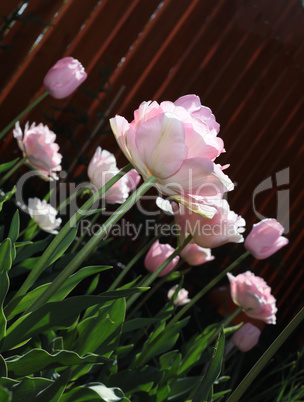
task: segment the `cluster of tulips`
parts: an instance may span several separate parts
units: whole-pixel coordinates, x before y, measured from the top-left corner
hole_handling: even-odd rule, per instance
[[[143,102],[134,113],[134,120],[130,123],[123,117],[118,115],[109,120],[119,147],[131,165],[124,172],[118,166],[114,155],[98,146],[88,166],[87,174],[96,192],[114,180],[113,184],[100,195],[108,204],[120,204],[122,209],[129,202],[128,210],[143,193],[152,187],[158,191],[157,206],[167,213],[172,215],[179,230],[177,251],[170,245],[157,240],[152,244],[144,259],[144,266],[151,274],[152,279],[169,275],[178,265],[181,258],[191,266],[203,265],[213,260],[212,250],[227,243],[244,243],[246,256],[251,253],[254,258],[261,260],[269,257],[288,243],[282,225],[274,219],[266,219],[254,225],[248,236],[244,240],[245,220],[230,209],[226,194],[235,187],[226,173],[228,166],[222,166],[215,161],[225,150],[223,140],[218,137],[220,127],[210,109],[202,105],[198,95],[185,95],[172,102]],[[27,122],[22,130],[18,120],[13,128],[13,134],[23,155],[24,162],[37,172],[44,180],[59,180],[62,158],[55,134],[46,125]],[[227,271],[233,302],[251,318],[263,321],[268,324],[276,324],[276,301],[269,286],[263,279],[248,271],[235,276]],[[55,98],[62,99],[68,96],[88,77],[81,64],[70,56],[57,62],[45,76],[44,85],[48,93]],[[34,197],[28,200],[28,212],[41,230],[55,235],[59,234],[62,219],[58,217],[58,211],[44,200]],[[233,342],[241,351],[249,351],[259,340],[260,330],[249,322],[237,330],[232,337]],[[168,291],[168,297],[176,307],[189,308],[199,297],[190,298],[188,291],[176,284]],[[141,179],[144,181],[141,192],[137,189]],[[83,248],[94,249],[88,244]],[[129,197],[133,191],[134,200]],[[125,213],[125,207],[118,218]]]

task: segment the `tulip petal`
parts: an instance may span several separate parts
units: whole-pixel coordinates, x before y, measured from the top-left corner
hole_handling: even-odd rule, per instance
[[[170,188],[181,194],[190,194],[195,196],[208,197],[223,193],[230,189],[230,182],[233,187],[233,185],[228,177],[208,158],[192,158],[184,161],[179,171],[170,177],[162,180],[162,184],[166,184]]]
[[[136,134],[136,142],[139,154],[151,173],[159,178],[169,177],[177,171],[178,171],[187,155],[188,149],[184,142],[185,134],[184,125],[175,115],[168,113],[162,113],[147,121],[139,125]]]

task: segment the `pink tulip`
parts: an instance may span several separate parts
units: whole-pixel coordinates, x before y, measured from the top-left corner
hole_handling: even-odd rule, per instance
[[[61,171],[61,167],[60,164],[63,156],[59,153],[59,145],[55,142],[56,136],[46,125],[40,124],[36,126],[34,122],[29,128],[28,121],[25,126],[24,133],[22,133],[19,122],[17,122],[13,131],[14,136],[17,140],[19,148],[23,151],[23,157],[27,157],[27,162],[33,169],[37,170],[42,177],[48,180],[58,179],[56,172]]]
[[[170,196],[196,210],[196,201],[194,196],[212,196],[232,190],[234,186],[228,176],[224,174],[221,166],[214,163],[215,158],[224,151],[222,139],[217,138],[219,126],[212,114],[211,110],[201,105],[199,97],[191,94],[180,98],[174,103],[167,101],[160,104],[156,102],[143,102],[134,113],[134,120],[129,124],[125,118],[117,116],[110,120],[111,126],[118,143],[125,155],[145,180],[152,175],[158,178],[156,186],[163,194]]]
[[[211,249],[209,248],[203,248],[194,243],[190,243],[181,251],[180,255],[189,265],[194,266],[200,265],[206,263],[206,262],[214,260],[214,256],[211,255]]]
[[[246,272],[235,277],[229,273],[227,275],[230,282],[230,290],[232,299],[235,304],[242,307],[247,315],[250,317],[261,320],[269,324],[276,324],[276,315],[277,310],[276,305],[276,300],[271,293],[271,289],[263,279],[254,275],[251,271]]]
[[[144,264],[146,269],[151,272],[155,272],[160,266],[175,250],[168,244],[162,244],[157,240],[151,247],[148,252],[145,258]],[[173,270],[178,263],[180,258],[177,255],[166,267],[158,276],[161,277],[166,275]]]
[[[174,301],[173,302],[174,305],[179,306],[185,305],[191,301],[192,300],[188,298],[188,292],[186,289],[182,288],[178,291],[178,293]],[[167,296],[170,301],[173,297],[178,285],[175,285],[169,290]]]
[[[85,80],[88,77],[83,67],[79,61],[71,57],[66,57],[59,60],[47,73],[44,79],[43,83],[47,91],[49,91],[50,95],[57,99],[62,99],[67,97],[73,93]]]
[[[242,352],[246,352],[250,350],[258,343],[261,333],[260,329],[248,322],[249,323],[246,323],[238,330],[233,334],[232,339],[233,344]]]
[[[120,171],[117,167],[115,156],[111,153],[98,147],[88,167],[88,175],[92,184],[98,189],[99,189]],[[128,197],[130,192],[136,188],[140,180],[140,176],[135,169],[132,169],[111,187],[104,195],[105,200],[109,203],[113,204],[118,203],[123,203]]]
[[[229,209],[230,208],[228,202],[223,199],[211,199],[207,200],[201,200],[201,204],[208,201],[207,207],[215,209],[215,213],[213,218],[209,219],[190,210],[181,204],[175,214],[175,220],[181,231],[181,242],[190,233],[193,237],[193,242],[204,248],[214,248],[230,242],[236,243],[240,243],[244,241],[242,234],[244,231],[245,220]]]
[[[275,219],[265,219],[260,222],[254,225],[251,231],[247,237],[244,244],[246,249],[251,252],[253,256],[257,259],[261,260],[267,258],[283,247],[289,243],[289,240],[281,235],[283,234],[284,230],[283,226]]]
[[[46,232],[53,234],[57,234],[58,232],[56,229],[60,226],[61,222],[61,218],[56,219],[56,215],[58,214],[57,210],[49,204],[44,200],[41,200],[37,198],[29,198],[28,203],[28,212],[33,220],[37,223],[40,228]]]

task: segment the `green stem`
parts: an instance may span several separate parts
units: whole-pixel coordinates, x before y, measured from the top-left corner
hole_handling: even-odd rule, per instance
[[[179,255],[183,248],[192,240],[192,236],[190,235],[189,235],[181,246],[178,246],[172,254],[160,265],[158,269],[149,275],[147,279],[143,281],[143,283],[139,286],[148,287],[157,277],[166,267],[177,255]],[[126,308],[128,309],[137,299],[140,296],[136,294],[133,294],[128,300],[126,304]]]
[[[27,158],[26,156],[19,161],[3,176],[0,181],[0,186],[2,186],[19,168],[21,166],[26,162]]]
[[[154,293],[168,280],[167,275],[163,277],[148,291],[142,299],[135,307],[130,313],[129,316],[130,317],[143,306]],[[179,262],[173,269],[170,273],[170,274],[179,268],[184,262],[185,261],[179,261]],[[140,287],[143,285],[139,284],[138,286]]]
[[[24,314],[35,310],[47,302],[61,286],[75,271],[90,254],[104,237],[125,213],[130,210],[133,205],[153,186],[157,179],[155,176],[151,176],[116,210],[102,226],[99,230],[78,253],[39,298],[32,304]]]
[[[227,326],[243,309],[241,306],[238,306],[232,313],[225,318],[219,323],[219,327],[217,331],[209,338],[206,344],[206,348],[218,338],[219,333],[221,329],[221,327],[226,328]]]
[[[96,221],[100,215],[102,213],[100,212],[98,213],[96,213],[96,214],[91,220],[89,225],[82,234],[81,234],[71,250],[71,254],[75,253],[77,249],[86,235],[89,230]]]
[[[46,91],[32,103],[26,108],[11,122],[0,132],[0,139],[14,126],[17,121],[18,121],[25,115],[33,108],[45,98],[49,93],[50,92]]]
[[[231,264],[217,276],[198,293],[191,299],[191,301],[182,308],[171,321],[166,328],[173,326],[192,306],[210,290],[222,279],[226,276],[226,274],[236,267],[239,263],[245,259],[250,253],[251,252],[247,251],[244,253]]]
[[[235,402],[239,401],[241,397],[256,377],[286,340],[296,328],[304,319],[304,306],[284,329],[271,345],[269,347],[253,367],[234,391],[228,399],[228,402]]]
[[[48,261],[57,248],[70,231],[77,223],[83,216],[86,211],[94,205],[110,187],[116,183],[122,176],[132,169],[132,165],[130,164],[123,169],[119,172],[110,180],[99,190],[95,193],[92,196],[71,218],[63,227],[57,235],[56,235],[35,266],[28,276],[23,284],[13,298],[10,303],[16,299],[17,297],[22,296],[26,293],[47,266]]]
[[[160,236],[161,235],[157,235],[146,244],[132,259],[127,265],[121,272],[113,282],[107,291],[114,290],[126,275],[134,265],[149,249],[152,245]]]
[[[229,272],[233,269],[243,260],[251,253],[247,251],[231,264],[215,278],[207,285],[196,295],[194,296],[188,304],[184,305],[182,309],[176,314],[164,329],[152,342],[148,348],[152,348],[169,329],[173,327],[173,326],[192,306],[202,297],[214,286]],[[148,349],[145,350],[137,361],[137,366],[144,359]]]

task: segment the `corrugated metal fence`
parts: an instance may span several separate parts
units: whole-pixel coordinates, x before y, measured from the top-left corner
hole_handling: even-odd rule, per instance
[[[144,100],[174,100],[183,94],[194,93],[200,96],[203,104],[211,108],[221,126],[221,136],[224,140],[227,153],[221,156],[220,164],[232,163],[228,174],[237,184],[236,190],[228,197],[233,209],[245,217],[248,227],[259,220],[253,212],[253,196],[255,188],[268,177],[268,184],[254,201],[259,213],[269,217],[276,217],[278,202],[285,206],[285,225],[290,218],[290,245],[272,259],[255,263],[256,269],[272,285],[280,310],[281,319],[288,319],[303,303],[304,282],[303,245],[303,163],[304,11],[299,0],[85,0],[32,0],[28,1],[0,0],[0,13],[4,17],[0,31],[2,36],[0,52],[0,104],[1,126],[5,125],[43,91],[42,83],[45,73],[58,59],[70,55],[80,60],[89,74],[84,86],[67,100],[57,101],[48,97],[27,116],[27,120],[51,124],[66,158],[64,165],[71,170],[83,156],[91,157],[97,145],[114,152],[121,160],[120,167],[125,163],[112,135],[100,135],[108,129],[107,119],[117,113],[131,120],[133,111]],[[15,147],[11,133],[1,144],[1,156],[8,159]]]

